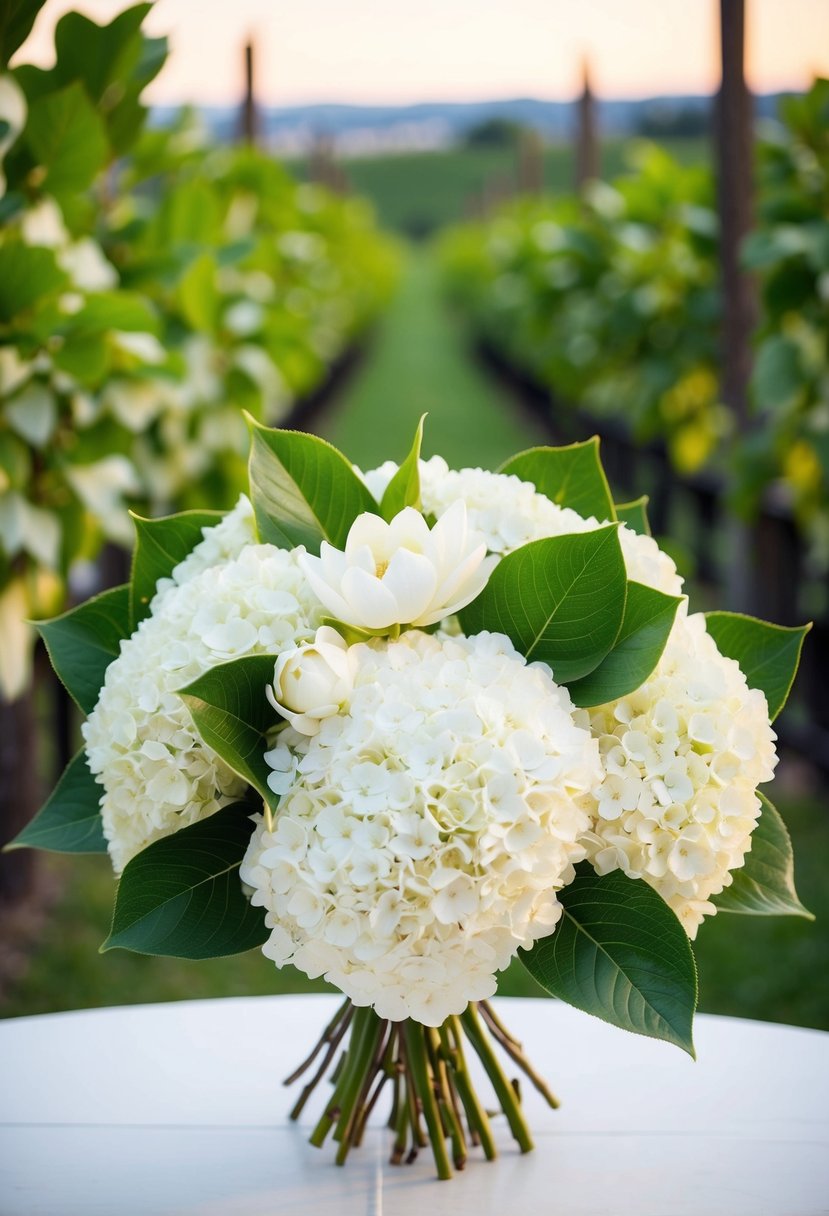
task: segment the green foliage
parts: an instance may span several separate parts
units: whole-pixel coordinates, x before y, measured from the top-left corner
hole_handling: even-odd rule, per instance
[[[43,171],[43,188],[54,195],[82,191],[89,187],[106,161],[109,149],[103,124],[80,82],[76,80],[64,88],[36,98],[30,106],[26,131],[26,141],[36,167]]]
[[[398,513],[408,506],[421,510],[421,493],[419,467],[425,415],[419,421],[412,447],[387,486],[380,504],[380,510],[383,518],[389,521]]]
[[[663,438],[675,469],[686,475],[708,465],[737,481],[733,504],[742,512],[756,511],[770,483],[782,479],[821,564],[829,564],[829,449],[825,428],[829,355],[829,299],[825,287],[829,264],[829,81],[818,79],[807,95],[784,100],[780,125],[767,124],[759,144],[760,184],[757,228],[743,247],[744,262],[760,278],[762,305],[752,383],[753,403],[760,422],[744,439],[720,398],[721,341],[717,222],[712,171],[681,165],[663,149],[643,144],[632,157],[636,172],[594,186],[580,203],[571,197],[517,200],[486,223],[459,229],[444,239],[443,254],[448,284],[480,335],[511,362],[554,392],[558,411],[574,405],[592,414],[625,418],[637,439]]]
[[[540,939],[530,950],[518,953],[532,976],[551,994],[624,1030],[672,1042],[693,1056],[692,1021],[697,999],[697,980],[694,959],[685,931],[672,911],[647,883],[630,879],[618,871],[601,877],[582,867],[573,882],[559,893],[564,915],[552,936]]]
[[[778,811],[765,796],[760,795],[762,808],[759,821],[752,835],[750,851],[743,866],[734,872],[732,884],[712,900],[720,911],[753,915],[792,915],[814,920],[813,915],[802,905],[796,891],[794,881],[794,857],[789,833]]]
[[[627,579],[615,524],[595,531],[534,541],[505,556],[496,567],[482,593],[460,613],[461,624],[466,634],[489,630],[506,634],[529,661],[540,660],[548,663],[558,684],[577,680],[595,670],[610,651],[618,635],[624,617]]]
[[[252,832],[250,816],[255,808],[245,801],[229,805],[213,815],[149,845],[128,863],[119,883],[111,931],[101,950],[121,948],[138,952],[192,959],[214,958],[246,951],[263,943],[269,934],[260,909],[252,906],[242,890],[238,871]]]
[[[0,475],[0,499],[10,490],[18,497],[6,507],[0,545],[0,597],[10,583],[13,536],[5,521],[22,518],[26,541],[13,577],[25,590],[30,618],[57,612],[72,564],[95,556],[105,539],[128,547],[133,535],[128,507],[150,517],[197,505],[232,507],[244,485],[248,441],[242,410],[269,424],[280,422],[298,398],[313,391],[377,313],[393,281],[396,251],[378,234],[366,205],[296,183],[265,154],[248,148],[209,148],[190,115],[165,131],[145,131],[142,91],[164,63],[167,41],[147,37],[141,29],[151,6],[142,2],[101,25],[75,12],[64,15],[55,29],[55,65],[47,70],[23,64],[5,79],[0,156],[0,463],[15,467],[14,486]],[[10,46],[25,34],[27,12],[13,4],[0,14],[0,47]],[[0,696],[18,696],[25,670],[0,670]],[[19,477],[21,440],[31,447],[28,478]]]
[[[0,69],[6,68],[12,56],[29,35],[35,20],[46,0],[4,0],[0,10]]]
[[[99,806],[101,787],[95,780],[88,766],[85,750],[81,750],[70,763],[48,799],[35,817],[17,836],[7,848],[29,847],[64,853],[106,853],[107,847],[103,833]]]
[[[594,517],[600,521],[616,519],[615,508],[599,454],[600,440],[594,436],[591,440],[562,447],[538,447],[514,456],[500,467],[499,472],[514,475],[534,485],[537,491],[561,507],[569,508],[586,518]]]
[[[179,692],[203,741],[219,755],[231,769],[250,784],[273,810],[279,800],[267,784],[271,771],[264,758],[267,732],[279,723],[279,716],[265,696],[266,686],[273,681],[275,660],[271,654],[243,657],[212,668]]]
[[[263,541],[288,548],[303,544],[312,552],[318,552],[321,539],[343,549],[350,525],[361,512],[376,512],[377,505],[367,488],[341,453],[325,441],[306,433],[266,428],[251,420],[250,491],[260,537]]]
[[[785,705],[797,671],[804,638],[812,626],[783,627],[740,614],[719,611],[706,614],[706,625],[720,652],[738,663],[750,687],[760,689],[766,696],[771,720],[775,719]]]
[[[670,596],[633,581],[628,581],[623,622],[611,650],[592,672],[569,685],[569,691],[574,704],[585,707],[601,705],[629,694],[641,686],[654,670],[667,642],[681,598]]]
[[[155,593],[158,581],[163,578],[170,578],[174,569],[203,538],[203,529],[217,525],[222,517],[221,512],[209,511],[187,511],[171,516],[152,520],[134,516],[136,535],[130,586],[130,617],[133,630],[137,627],[138,622],[149,614],[149,605]]]
[[[37,626],[56,672],[79,707],[87,714],[94,708],[110,662],[120,653],[120,643],[132,633],[130,615],[130,590],[128,586],[121,586],[87,600],[84,604],[50,620],[39,622]]]
[[[652,535],[647,514],[648,496],[644,495],[637,499],[623,504],[615,504],[616,518],[639,535]]]

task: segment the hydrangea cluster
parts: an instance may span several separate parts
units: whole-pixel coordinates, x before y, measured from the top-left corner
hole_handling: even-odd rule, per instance
[[[254,514],[251,503],[245,495],[241,495],[235,507],[230,511],[214,526],[201,529],[203,538],[191,551],[184,560],[174,568],[170,579],[160,579],[157,584],[157,597],[176,586],[181,585],[212,567],[223,564],[239,556],[245,547],[256,543],[256,534]],[[153,601],[151,611],[156,612],[158,605]]]
[[[452,470],[441,456],[420,462],[421,491],[424,510],[439,516],[458,500],[465,503],[470,527],[484,535],[490,553],[504,555],[534,540],[595,530],[605,521],[583,517],[572,509],[560,507],[517,476],[490,472],[479,468]],[[619,537],[629,577],[668,595],[682,594],[682,581],[671,558],[661,550],[651,537],[640,535],[624,525],[620,525]],[[398,468],[392,461],[362,475],[372,494],[379,498]]]
[[[755,786],[772,778],[776,761],[774,738],[764,693],[750,687],[736,662],[720,654],[700,614],[678,618],[661,659],[652,675],[635,693],[591,711],[578,711],[575,719],[590,727],[600,746],[604,777],[592,791],[594,807],[593,827],[583,839],[593,866],[601,875],[620,868],[630,877],[645,879],[669,903],[693,939],[704,916],[717,911],[710,898],[732,882],[731,871],[743,865],[761,808]]]
[[[299,568],[296,554],[265,545],[246,544],[236,557],[231,555],[250,531],[250,507],[245,501],[206,537],[155,596],[151,613],[122,645],[120,656],[109,665],[98,703],[83,728],[89,765],[104,789],[101,804],[103,826],[114,868],[119,872],[136,853],[150,843],[211,814],[244,792],[245,785],[198,736],[186,706],[176,692],[213,666],[247,654],[276,653],[312,638],[322,611]]]
[[[553,931],[562,911],[555,893],[573,877],[573,864],[585,856],[580,840],[589,824],[584,798],[599,780],[598,748],[588,731],[573,722],[571,701],[542,664],[528,665],[505,636],[486,633],[455,639],[412,631],[395,640],[353,646],[357,667],[349,703],[311,738],[286,728],[267,758],[273,770],[271,785],[283,797],[272,831],[260,820],[240,872],[256,904],[264,907],[271,935],[263,951],[280,966],[290,961],[311,977],[323,974],[358,1005],[373,1005],[380,1017],[435,1025],[496,990],[495,975],[518,949]]]

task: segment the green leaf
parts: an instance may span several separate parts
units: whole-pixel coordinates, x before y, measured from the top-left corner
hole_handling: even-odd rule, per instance
[[[519,950],[519,957],[533,976],[548,992],[572,1005],[625,1030],[674,1043],[693,1057],[692,1024],[697,995],[696,967],[688,938],[674,912],[645,881],[630,879],[619,871],[600,876],[581,866],[574,881],[557,895],[565,911],[553,935],[541,939],[528,951]]]
[[[193,261],[181,278],[178,288],[178,299],[182,314],[192,328],[212,334],[216,330],[220,300],[216,279],[217,265],[215,259],[205,251]]]
[[[101,26],[79,12],[70,12],[62,17],[55,28],[55,43],[57,75],[61,81],[83,81],[87,93],[94,103],[102,103],[102,108],[110,109],[113,104],[106,92],[111,84],[117,83],[117,90],[112,90],[113,97],[119,97],[139,62],[142,52],[141,23],[153,5],[143,2],[120,13],[107,25]]]
[[[142,296],[135,293],[118,290],[87,295],[83,309],[72,318],[74,325],[80,329],[98,332],[107,332],[112,330],[158,334],[160,329],[158,313],[152,304]]]
[[[0,244],[0,323],[9,323],[44,298],[55,294],[69,281],[66,273],[57,265],[53,251],[45,247],[29,246],[17,239],[9,239]]]
[[[4,0],[0,5],[0,69],[6,68],[12,56],[28,37],[37,16],[46,0]]]
[[[95,780],[88,766],[86,752],[82,749],[70,762],[48,800],[33,819],[6,847],[11,849],[20,847],[37,848],[63,853],[106,853],[107,845],[103,833],[99,806],[102,788]]]
[[[38,164],[46,169],[43,186],[51,193],[80,192],[88,187],[109,158],[109,147],[102,121],[86,94],[82,84],[77,81],[58,91],[49,93],[34,100],[30,107],[25,135],[30,149]]]
[[[760,689],[766,696],[771,720],[775,719],[785,705],[797,671],[804,639],[812,624],[796,627],[783,627],[740,614],[719,611],[706,613],[706,625],[720,652],[738,663],[750,687]]]
[[[80,606],[52,619],[35,623],[44,641],[55,671],[79,707],[87,714],[95,708],[108,665],[120,654],[120,642],[130,636],[129,587],[124,585],[95,596]]]
[[[671,596],[629,580],[622,625],[613,647],[597,668],[585,677],[570,684],[569,691],[575,705],[585,707],[600,705],[627,695],[640,687],[651,674],[659,661],[669,636],[681,598]]]
[[[646,494],[639,498],[623,504],[615,504],[616,517],[621,522],[638,534],[650,536],[651,532],[649,521],[647,515],[647,506],[650,499]]]
[[[193,959],[220,957],[242,952],[262,944],[269,935],[262,909],[253,907],[243,893],[238,871],[254,829],[250,819],[253,807],[240,801],[147,846],[128,863],[119,882],[111,932],[101,950],[123,948],[139,953]]]
[[[412,506],[418,511],[422,510],[419,464],[425,418],[425,413],[419,422],[411,450],[392,478],[383,495],[380,505],[380,511],[384,519],[389,521],[407,506]]]
[[[250,487],[260,540],[289,549],[303,543],[312,553],[318,553],[321,539],[340,549],[344,548],[349,528],[359,513],[378,513],[377,504],[346,458],[334,447],[318,437],[300,432],[266,428],[248,416],[252,432],[250,463]]]
[[[742,867],[734,872],[731,885],[711,899],[719,911],[751,915],[797,915],[813,921],[815,917],[802,904],[795,889],[793,851],[788,831],[779,813],[770,801],[758,791],[762,806],[761,815],[751,838],[751,848]]]
[[[615,642],[623,620],[627,582],[624,562],[615,524],[597,530],[534,541],[508,555],[497,565],[481,595],[459,613],[462,627],[467,635],[487,630],[507,634],[526,659],[548,662],[558,684],[582,678],[599,666]]]
[[[130,609],[132,628],[136,628],[140,620],[149,615],[149,605],[155,594],[158,580],[171,577],[174,570],[203,538],[203,529],[214,526],[224,517],[221,512],[192,510],[165,517],[149,519],[133,515],[136,532],[136,543],[133,556],[130,590]]]
[[[593,516],[599,521],[616,520],[616,514],[608,483],[599,455],[599,438],[595,435],[590,440],[562,447],[537,447],[518,454],[507,461],[498,471],[502,473],[514,475],[533,484],[538,492],[560,506],[569,508],[586,518]]]
[[[264,688],[273,681],[276,655],[255,655],[240,658],[210,669],[180,692],[203,741],[219,755],[231,769],[255,788],[273,810],[278,803],[278,796],[271,791],[267,783],[271,770],[263,758],[267,748],[266,733],[281,720],[267,699]]]

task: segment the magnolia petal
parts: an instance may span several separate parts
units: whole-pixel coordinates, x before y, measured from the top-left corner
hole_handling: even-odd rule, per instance
[[[339,616],[344,623],[370,629],[383,629],[399,622],[397,601],[391,592],[383,586],[381,580],[358,568],[348,569],[342,580],[342,591],[345,598],[345,612]]]
[[[398,606],[398,622],[402,624],[412,621],[425,612],[432,602],[436,592],[437,573],[432,562],[425,556],[406,549],[399,549],[392,558],[382,580],[383,584],[394,596]]]

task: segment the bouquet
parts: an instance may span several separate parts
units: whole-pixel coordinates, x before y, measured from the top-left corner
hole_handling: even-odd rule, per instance
[[[598,441],[523,452],[494,473],[420,459],[422,421],[406,459],[363,474],[332,446],[311,435],[266,428],[251,420],[250,493],[227,515],[198,511],[155,520],[139,519],[131,582],[39,626],[56,670],[85,714],[84,747],[17,845],[69,851],[108,851],[119,880],[110,935],[103,946],[198,960],[260,947],[268,958],[333,983],[346,998],[294,1079],[309,1071],[293,1117],[330,1070],[333,1085],[310,1140],[320,1146],[332,1131],[343,1163],[385,1087],[391,1095],[392,1161],[410,1160],[428,1143],[442,1179],[463,1166],[473,1145],[495,1157],[490,1094],[481,1100],[467,1065],[477,1055],[520,1150],[533,1147],[512,1065],[555,1106],[556,1100],[490,1004],[500,972],[516,955],[548,992],[621,1028],[667,1040],[690,1052],[697,983],[691,943],[704,919],[719,912],[807,914],[794,893],[790,844],[780,816],[757,787],[772,778],[776,762],[773,720],[788,696],[806,628],[787,629],[724,612],[691,615],[674,563],[648,533],[645,500],[615,505],[599,460]]]

